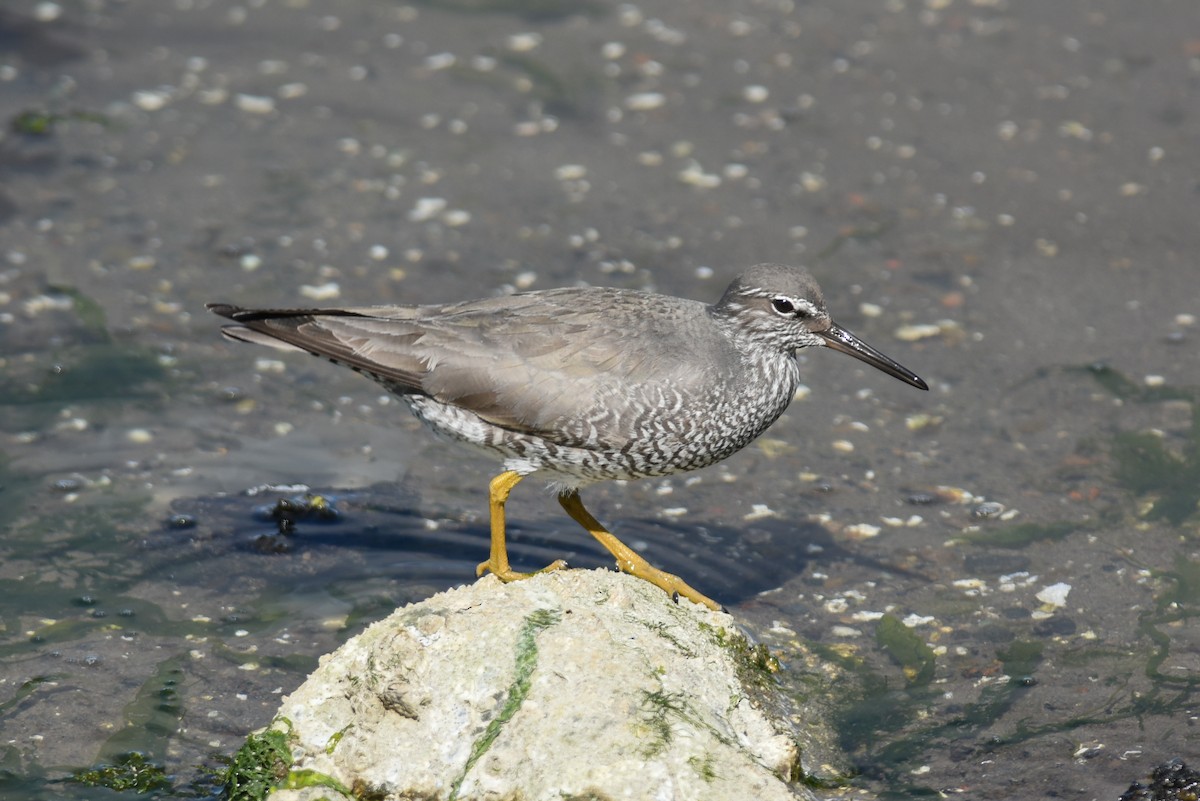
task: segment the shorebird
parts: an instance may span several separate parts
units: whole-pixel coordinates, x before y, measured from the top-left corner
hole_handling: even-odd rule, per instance
[[[444,437],[483,448],[501,459],[503,470],[490,481],[491,556],[477,567],[477,576],[489,570],[505,583],[534,575],[511,569],[506,546],[505,504],[516,483],[533,473],[551,480],[563,509],[613,554],[620,569],[713,610],[721,607],[676,576],[657,569],[609,532],[584,508],[579,489],[597,481],[664,476],[707,467],[737,452],[765,431],[786,410],[801,380],[795,353],[808,347],[828,347],[854,357],[916,388],[929,389],[921,378],[832,321],[817,283],[805,270],[776,264],[759,264],[736,277],[715,305],[654,293],[611,288],[562,288],[440,305],[380,306],[315,309],[249,309],[218,303],[208,309],[235,322],[221,331],[235,340],[310,352],[368,376],[404,401],[418,418]],[[538,573],[566,567],[560,559]]]

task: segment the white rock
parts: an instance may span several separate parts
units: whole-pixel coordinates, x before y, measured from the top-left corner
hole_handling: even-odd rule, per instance
[[[303,686],[284,701],[273,727],[288,731],[294,771],[312,771],[348,787],[369,788],[387,798],[557,800],[569,797],[589,798],[789,801],[814,798],[808,790],[785,781],[799,757],[794,730],[763,711],[778,708],[776,701],[739,682],[736,658],[727,644],[736,627],[733,618],[684,601],[673,603],[647,582],[614,572],[567,570],[505,585],[492,576],[396,611],[324,658]],[[272,801],[303,801],[306,791],[277,790]]]
[[[666,98],[662,93],[654,92],[644,92],[630,95],[625,99],[625,104],[626,108],[636,111],[644,111],[656,109],[664,105]]]
[[[1035,596],[1039,601],[1051,607],[1061,607],[1065,606],[1068,595],[1072,588],[1070,584],[1060,582],[1046,587],[1039,591]]]
[[[61,16],[62,8],[58,3],[50,2],[40,2],[34,8],[34,18],[40,22],[50,22],[56,20]]]
[[[235,104],[238,109],[244,112],[258,114],[269,114],[275,111],[275,101],[272,97],[239,93],[235,95]]]
[[[534,32],[524,32],[511,35],[507,38],[507,45],[510,50],[517,52],[528,52],[537,48],[542,42],[543,38],[541,34]]]
[[[418,199],[413,208],[408,212],[408,220],[418,222],[430,220],[445,210],[448,204],[446,199],[438,197],[423,197]]]
[[[299,289],[300,294],[309,299],[321,301],[333,299],[340,296],[340,285],[336,282],[331,281],[320,285],[301,285]]]
[[[743,88],[742,94],[743,98],[749,102],[756,103],[764,102],[769,96],[769,91],[766,87],[759,85],[751,85]]]
[[[158,89],[154,90],[140,90],[133,93],[132,98],[134,104],[146,111],[157,111],[164,107],[170,102],[171,96],[171,92],[165,89]]]

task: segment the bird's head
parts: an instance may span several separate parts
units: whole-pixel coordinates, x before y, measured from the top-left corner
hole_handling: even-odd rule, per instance
[[[927,390],[929,386],[914,373],[872,347],[835,322],[829,314],[821,290],[810,274],[802,269],[775,264],[758,264],[738,276],[711,310],[715,317],[733,327],[737,335],[759,347],[765,347],[788,353],[807,347],[829,347],[858,359],[914,387]]]

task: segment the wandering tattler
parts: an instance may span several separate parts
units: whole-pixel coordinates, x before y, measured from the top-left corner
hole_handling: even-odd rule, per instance
[[[620,569],[714,610],[720,606],[674,575],[657,569],[607,531],[584,507],[578,489],[596,481],[661,476],[707,467],[733,454],[765,431],[785,411],[800,381],[796,350],[827,345],[920,389],[929,389],[921,378],[832,321],[817,283],[803,269],[760,263],[736,278],[715,305],[664,295],[612,288],[563,288],[443,305],[353,307],[336,309],[249,309],[210,303],[208,309],[239,324],[221,329],[230,339],[306,351],[365,374],[405,401],[416,416],[441,435],[487,449],[503,459],[504,470],[490,482],[491,552],[476,574],[490,571],[506,582],[530,576],[510,568],[506,546],[504,508],[510,492],[523,477],[539,472],[553,482],[563,509],[612,553]],[[540,572],[566,567],[560,559]]]

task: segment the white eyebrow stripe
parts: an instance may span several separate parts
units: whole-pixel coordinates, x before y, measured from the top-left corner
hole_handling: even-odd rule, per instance
[[[803,298],[796,298],[785,295],[775,294],[771,300],[783,300],[788,302],[794,307],[810,315],[816,315],[820,313],[819,309],[810,300]]]

